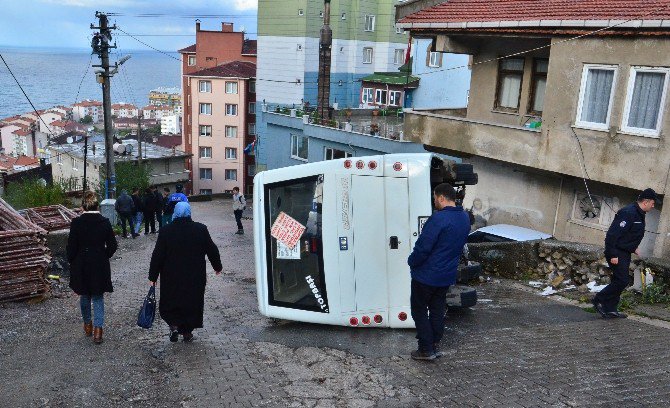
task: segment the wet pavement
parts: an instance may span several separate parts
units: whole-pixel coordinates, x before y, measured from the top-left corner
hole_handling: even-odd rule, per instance
[[[413,330],[359,329],[270,320],[257,313],[251,221],[244,221],[247,235],[238,236],[229,202],[193,203],[194,220],[206,223],[222,254],[225,274],[217,277],[209,268],[204,329],[196,331],[194,343],[169,343],[164,323],[160,320],[151,331],[135,327],[136,314],[147,289],[147,267],[156,236],[143,236],[135,240],[123,240],[112,264],[115,292],[106,297],[105,343],[97,347],[82,333],[76,297],[68,290],[56,291],[59,297],[37,304],[22,303],[0,305],[0,406],[17,407],[41,406],[226,407],[264,406],[271,407],[389,407],[492,406],[509,407],[568,406],[657,407],[670,405],[670,329],[632,320],[603,320],[577,307],[542,297],[504,281],[494,281],[478,286],[480,303],[472,309],[449,312],[443,345],[446,355],[435,362],[415,362],[408,357],[415,343]]]

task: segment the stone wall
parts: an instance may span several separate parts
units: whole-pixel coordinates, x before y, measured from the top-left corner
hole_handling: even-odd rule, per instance
[[[480,262],[484,272],[507,278],[521,280],[533,280],[542,282],[557,288],[573,285],[584,289],[589,282],[595,282],[599,285],[609,283],[611,273],[603,254],[604,250],[601,246],[553,240],[538,241],[491,243],[468,244],[468,256],[469,260]],[[649,267],[656,281],[670,288],[670,260],[657,258],[647,258],[643,260],[638,259],[631,262],[631,272],[638,272]]]

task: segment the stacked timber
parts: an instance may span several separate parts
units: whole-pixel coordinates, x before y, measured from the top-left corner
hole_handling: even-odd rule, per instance
[[[45,277],[46,272],[51,259],[50,252],[46,244],[46,230],[27,220],[2,199],[0,199],[0,302],[12,301],[44,296],[50,289]]]
[[[54,231],[64,229],[69,229],[72,220],[78,216],[76,213],[62,205],[53,205],[49,206],[37,207],[19,211],[21,215],[29,221],[39,226],[47,231]]]

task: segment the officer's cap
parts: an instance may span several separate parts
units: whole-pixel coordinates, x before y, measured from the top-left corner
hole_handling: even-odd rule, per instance
[[[654,200],[657,203],[661,202],[660,201],[659,197],[656,192],[652,189],[648,188],[643,191],[642,191],[638,197],[639,202],[640,201],[646,199]]]

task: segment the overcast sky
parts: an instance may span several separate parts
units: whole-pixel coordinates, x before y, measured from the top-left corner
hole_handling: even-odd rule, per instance
[[[257,0],[0,0],[0,45],[5,46],[30,47],[70,47],[83,48],[90,47],[91,23],[96,22],[95,15],[96,10],[112,13],[124,13],[124,16],[110,17],[110,22],[115,23],[122,29],[130,34],[157,35],[138,37],[143,41],[162,50],[174,51],[195,42],[195,18],[179,18],[185,15],[216,15],[221,17],[202,19],[202,29],[219,30],[221,21],[234,22],[236,31],[242,28],[255,38],[256,22]],[[148,49],[131,38],[119,36],[116,39],[121,49]],[[134,15],[147,13],[167,14],[171,17],[149,18],[141,18]],[[172,35],[193,35],[191,36],[170,36]]]

